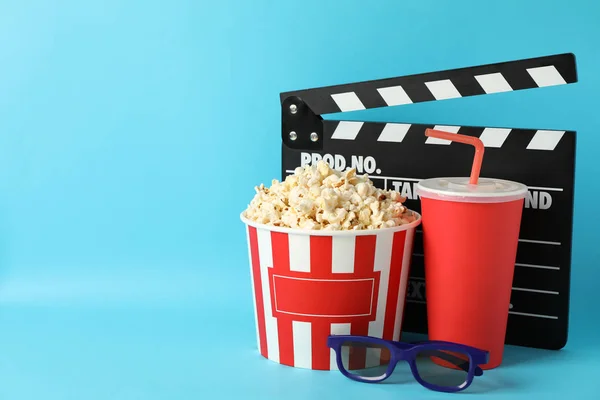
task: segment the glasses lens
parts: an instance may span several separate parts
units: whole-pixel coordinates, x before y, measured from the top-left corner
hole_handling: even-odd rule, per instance
[[[385,377],[391,357],[391,351],[384,345],[373,343],[369,343],[354,341],[347,341],[342,344],[341,351],[342,363],[345,370],[349,373],[367,380],[377,380]]]
[[[466,383],[470,366],[470,357],[466,354],[459,352],[440,350],[423,350],[417,354],[416,363],[418,373],[422,380],[430,384],[445,387],[458,388]]]

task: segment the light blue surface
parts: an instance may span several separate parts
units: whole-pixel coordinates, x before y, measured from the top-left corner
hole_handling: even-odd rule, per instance
[[[279,175],[279,93],[283,91],[567,52],[577,56],[580,83],[561,87],[414,105],[362,113],[360,119],[578,130],[577,177],[572,280],[571,334],[566,349],[555,352],[508,347],[505,365],[480,377],[470,389],[480,397],[521,399],[563,397],[600,398],[599,292],[600,254],[597,205],[600,143],[598,21],[600,3],[592,0],[416,1],[377,1],[368,6],[364,1],[182,1],[1,1],[0,5],[0,341],[0,399],[191,399],[442,398],[414,383],[370,385],[351,382],[336,373],[314,372],[279,366],[257,355],[245,237],[238,215],[252,197],[252,187]]]

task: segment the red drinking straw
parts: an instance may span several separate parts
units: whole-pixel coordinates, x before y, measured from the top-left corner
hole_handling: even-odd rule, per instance
[[[484,151],[484,144],[479,138],[430,129],[426,129],[425,134],[427,136],[471,145],[475,147],[475,153],[472,166],[470,178],[470,184],[477,185],[481,168]]]

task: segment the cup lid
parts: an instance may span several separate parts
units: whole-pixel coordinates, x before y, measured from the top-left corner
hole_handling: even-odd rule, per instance
[[[480,202],[503,202],[521,199],[525,197],[528,190],[527,186],[520,183],[506,180],[490,178],[479,178],[478,185],[473,185],[469,183],[469,177],[443,177],[421,180],[417,186],[417,192],[421,197],[443,199],[457,201]]]

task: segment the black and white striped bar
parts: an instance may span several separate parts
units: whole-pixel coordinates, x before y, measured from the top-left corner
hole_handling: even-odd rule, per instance
[[[407,135],[419,135],[423,140],[425,144],[438,145],[449,145],[452,141],[430,137],[426,139],[423,135],[422,125],[416,125],[400,123],[374,123],[354,121],[338,121],[330,138],[336,140],[356,140],[359,134],[369,135],[370,139],[388,143],[402,143]],[[542,150],[551,151],[555,149],[566,131],[556,130],[536,130],[533,136],[526,146],[526,150]],[[477,135],[487,148],[501,148],[509,137],[509,135],[518,135],[525,131],[520,129],[500,128],[482,128]],[[461,126],[435,125],[430,128],[455,134],[462,133]],[[326,123],[337,123],[335,121]],[[464,129],[473,129],[468,127]]]
[[[298,96],[318,115],[416,103],[537,88],[575,83],[577,79],[574,54],[563,54],[499,63],[384,79],[287,92],[281,94],[281,101],[290,96]]]

